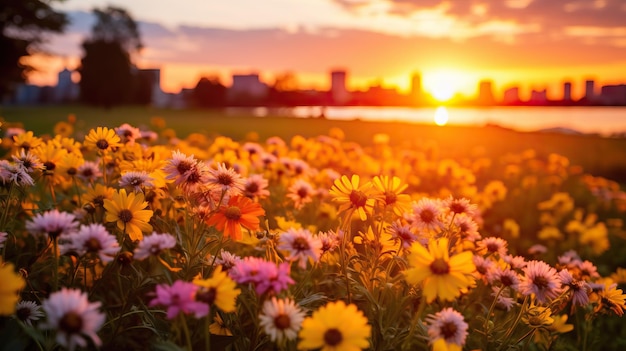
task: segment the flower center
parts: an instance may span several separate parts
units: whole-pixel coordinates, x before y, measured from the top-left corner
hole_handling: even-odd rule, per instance
[[[429,223],[433,222],[434,218],[435,218],[434,214],[431,210],[427,209],[425,209],[420,212],[420,219],[425,223]]]
[[[109,146],[109,145],[108,141],[104,139],[101,139],[97,141],[95,145],[96,145],[96,147],[102,150],[106,150]]]
[[[548,288],[549,283],[547,279],[543,276],[536,276],[533,280],[534,285],[535,285],[540,289],[544,289]]]
[[[504,286],[511,286],[513,283],[513,281],[511,277],[506,275],[502,276],[501,277],[501,282],[503,285]]]
[[[299,237],[293,241],[292,246],[296,251],[304,251],[309,249],[310,247],[309,243],[308,242],[305,238]]]
[[[460,214],[465,212],[465,207],[463,204],[456,202],[452,202],[449,207],[450,211],[457,214]]]
[[[394,192],[390,191],[386,191],[385,194],[385,202],[387,205],[391,205],[397,202],[397,194]]]
[[[258,191],[259,187],[257,183],[253,182],[254,183],[249,183],[246,187],[246,191],[252,194],[256,193]]]
[[[30,318],[31,314],[31,310],[30,309],[26,307],[23,307],[16,310],[16,315],[18,319],[22,321],[26,321]]]
[[[343,338],[341,331],[335,328],[332,328],[327,330],[324,334],[324,343],[330,346],[336,346],[340,344],[342,342]]]
[[[488,251],[493,253],[498,251],[500,246],[495,243],[488,243],[486,247]]]
[[[454,338],[457,332],[458,328],[456,324],[451,322],[447,322],[449,323],[444,323],[441,327],[440,332],[444,337],[445,339],[449,339]]]
[[[43,164],[45,169],[43,170],[46,171],[52,171],[56,168],[56,164],[50,161],[48,161]]]
[[[450,267],[448,263],[448,262],[441,258],[437,258],[431,263],[430,268],[433,274],[441,275],[450,273]]]
[[[349,196],[349,198],[352,204],[356,207],[364,207],[366,204],[367,200],[367,196],[361,191],[356,190],[352,190],[352,191]]]
[[[188,171],[192,168],[192,165],[190,163],[186,162],[182,161],[184,162],[180,162],[176,167],[176,168],[179,173],[179,174],[183,174]]]
[[[233,178],[228,174],[220,174],[219,176],[218,174],[217,181],[218,183],[224,185],[232,185],[233,181]]]
[[[285,314],[278,314],[274,319],[274,325],[279,329],[283,330],[289,328],[291,324],[291,321],[289,316]]]
[[[213,304],[215,300],[217,295],[217,291],[215,287],[211,287],[207,289],[197,293],[196,296],[196,300],[202,302],[209,304],[207,305],[211,305]]]
[[[299,188],[297,192],[297,195],[301,198],[306,198],[308,195],[308,190],[305,188]]]
[[[71,311],[61,317],[59,324],[59,329],[69,334],[76,334],[80,332],[82,328],[83,324],[83,320],[81,316],[75,312]]]
[[[85,242],[85,248],[86,248],[88,252],[97,252],[101,250],[102,248],[100,241],[95,238],[91,238]]]
[[[232,207],[229,207],[225,210],[224,215],[228,220],[232,220],[235,221],[240,219],[241,217],[241,212],[240,208],[235,206],[230,206]]]
[[[132,212],[128,209],[123,209],[119,212],[118,217],[122,222],[126,223],[130,222],[133,218],[133,216]]]

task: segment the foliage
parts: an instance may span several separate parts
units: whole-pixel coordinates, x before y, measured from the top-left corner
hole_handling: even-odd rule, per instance
[[[82,101],[90,104],[109,108],[113,106],[132,102],[137,94],[138,87],[147,85],[142,78],[133,72],[132,55],[141,48],[140,36],[137,25],[129,13],[118,7],[108,7],[103,10],[95,9],[94,13],[97,20],[92,29],[91,37],[85,40],[82,45],[85,54],[81,61],[81,65],[78,70],[81,76],[80,84]],[[143,103],[150,97],[139,96]],[[145,88],[139,91],[145,96]]]
[[[268,138],[262,142],[195,133],[181,139],[161,118],[152,119],[152,127],[139,129],[130,125],[79,131],[73,118],[56,127],[58,136],[44,138],[19,128],[5,128],[6,157],[0,164],[2,212],[0,222],[4,278],[24,279],[25,289],[0,292],[0,301],[33,301],[45,311],[37,318],[21,304],[1,319],[18,349],[38,345],[41,349],[100,346],[105,349],[246,349],[253,350],[317,348],[390,350],[439,349],[617,350],[623,347],[626,274],[624,256],[606,254],[623,252],[626,193],[614,181],[587,174],[560,154],[541,155],[532,150],[494,159],[470,153],[445,158],[435,144],[421,143],[392,145],[388,135],[377,134],[369,146],[345,140],[345,132],[336,128],[316,137]],[[64,310],[67,296],[83,302],[79,310]],[[611,330],[617,338],[599,338],[603,330]]]
[[[0,98],[12,91],[17,83],[24,82],[27,74],[35,68],[24,62],[24,58],[36,52],[41,52],[39,45],[44,39],[44,32],[61,32],[67,23],[67,19],[65,15],[52,9],[50,1],[32,0],[1,0],[0,5],[0,50],[1,54],[0,59]]]

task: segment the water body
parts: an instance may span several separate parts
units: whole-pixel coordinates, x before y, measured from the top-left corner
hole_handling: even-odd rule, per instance
[[[626,132],[626,107],[479,107],[354,107],[325,107],[313,106],[275,109],[262,107],[253,109],[249,112],[259,116],[276,115],[306,118],[313,117],[318,117],[323,113],[326,118],[340,120],[398,121],[435,124],[435,116],[440,122],[446,119],[447,125],[469,125],[482,126],[488,124],[494,124],[522,131],[532,131],[551,128],[564,128],[586,133],[595,133],[607,136],[613,134]]]

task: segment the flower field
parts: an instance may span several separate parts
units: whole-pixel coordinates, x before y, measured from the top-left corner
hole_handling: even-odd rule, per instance
[[[589,174],[563,156],[527,150],[495,159],[473,152],[447,159],[433,143],[390,144],[390,136],[380,133],[367,145],[346,141],[342,129],[333,128],[321,136],[238,140],[196,133],[181,138],[160,119],[154,118],[150,127],[141,130],[128,124],[78,131],[74,118],[56,124],[53,136],[40,135],[11,124],[2,125],[0,248],[0,339],[7,350],[103,349],[120,350],[621,350],[626,348],[625,300],[626,268],[626,193],[620,183]]]

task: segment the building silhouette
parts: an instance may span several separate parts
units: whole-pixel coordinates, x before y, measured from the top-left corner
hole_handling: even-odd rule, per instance
[[[483,80],[479,82],[478,95],[476,103],[482,105],[493,105],[495,102],[493,91],[493,84],[491,80]]]
[[[346,78],[348,73],[344,70],[332,70],[331,73],[331,87],[330,89],[332,102],[335,104],[341,105],[348,102],[350,98],[350,94],[347,89]]]
[[[414,103],[418,104],[422,102],[424,97],[423,95],[422,84],[421,75],[418,73],[414,73],[411,78],[411,90],[410,94],[412,99],[413,99]]]
[[[268,95],[268,86],[260,80],[258,73],[252,73],[248,74],[232,74],[232,84],[229,91],[229,96],[232,101],[251,102],[262,100]]]
[[[593,80],[586,80],[585,83],[585,90],[584,99],[588,102],[593,102],[595,99],[595,81]]]
[[[562,99],[563,101],[568,103],[572,101],[572,83],[570,82],[565,82],[563,85],[563,95]]]

